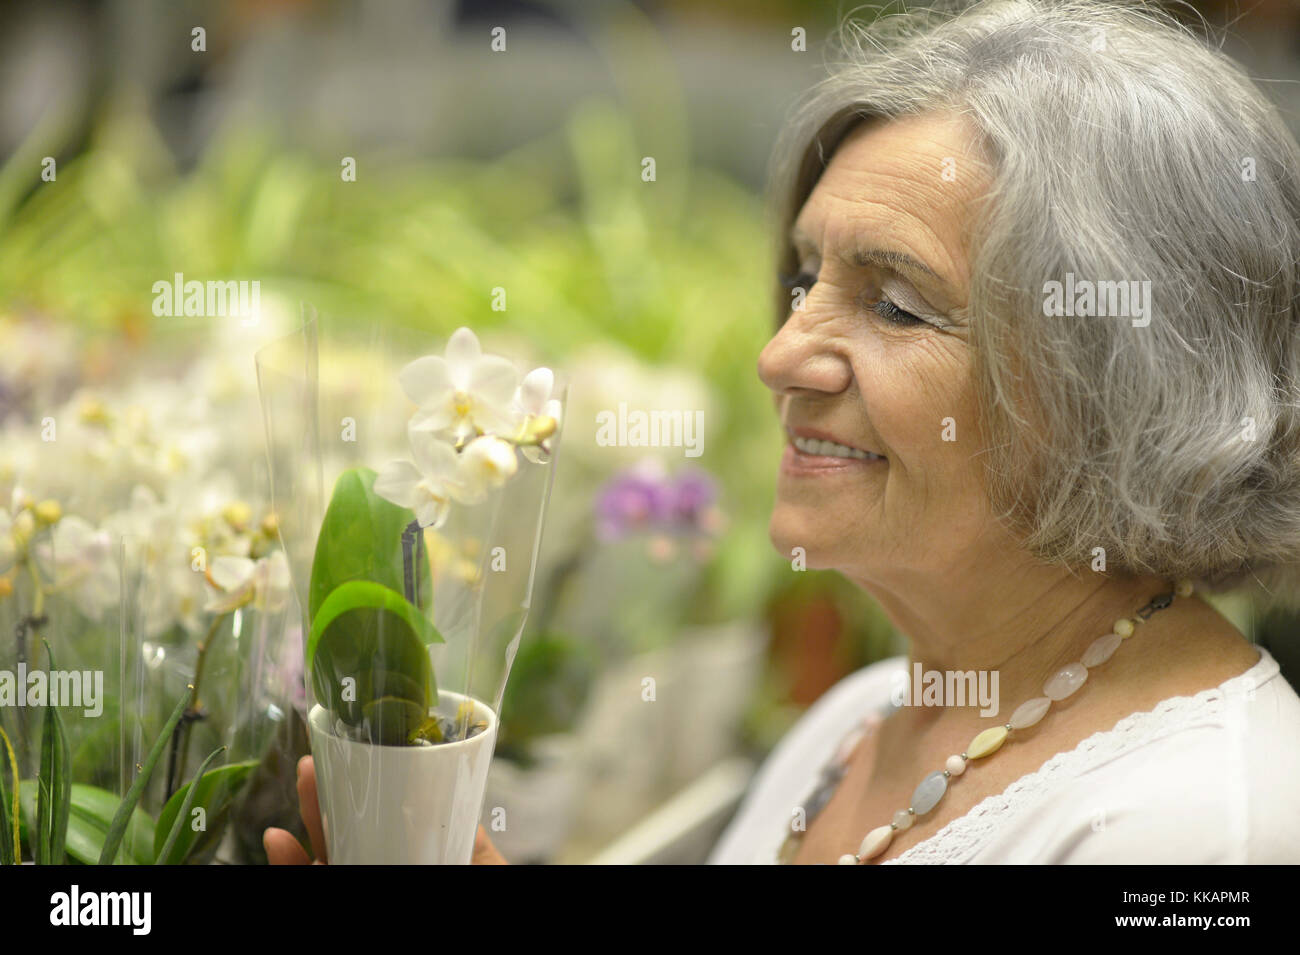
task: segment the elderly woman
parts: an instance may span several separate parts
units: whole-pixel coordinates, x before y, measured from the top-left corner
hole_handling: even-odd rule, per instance
[[[1300,148],[1254,85],[1225,58],[1151,10],[1083,0],[989,0],[953,17],[897,17],[847,31],[849,62],[814,90],[780,144],[778,330],[758,360],[787,436],[770,533],[779,550],[858,581],[910,640],[910,660],[886,660],[850,676],[820,699],[773,752],[711,859],[718,863],[1035,862],[1300,862],[1300,702],[1267,652],[1253,647],[1197,593],[1249,582],[1275,592],[1300,551]],[[272,861],[307,861],[287,832],[266,838]],[[320,844],[310,765],[300,781],[309,828]],[[962,697],[985,676],[995,708]],[[500,861],[481,831],[477,861]]]
[[[850,62],[814,90],[782,144],[778,330],[758,361],[787,435],[770,533],[779,549],[858,581],[910,640],[910,661],[888,660],[848,677],[820,699],[775,750],[713,856],[714,862],[1298,863],[1300,850],[1300,701],[1268,653],[1252,646],[1196,592],[1245,582],[1283,588],[1300,548],[1300,153],[1275,111],[1235,65],[1156,13],[1111,2],[993,0],[936,23],[907,17],[849,31]],[[997,715],[948,697],[980,674],[997,674]],[[901,681],[930,670],[941,676],[929,693]]]

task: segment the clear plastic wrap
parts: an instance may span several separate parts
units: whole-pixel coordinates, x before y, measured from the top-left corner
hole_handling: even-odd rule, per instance
[[[525,625],[554,466],[565,389],[547,369],[525,370],[483,352],[474,334],[462,328],[446,343],[389,325],[371,329],[325,324],[311,315],[297,333],[266,346],[257,356],[274,507],[301,617],[308,717],[330,863],[464,864],[470,862],[504,687]]]

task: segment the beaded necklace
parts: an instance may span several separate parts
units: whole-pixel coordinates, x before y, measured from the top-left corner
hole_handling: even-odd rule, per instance
[[[1016,709],[1007,723],[980,731],[961,754],[949,756],[943,769],[928,774],[915,789],[908,807],[895,812],[891,821],[868,832],[862,840],[856,853],[846,853],[837,860],[842,865],[862,864],[883,853],[896,833],[911,828],[916,818],[933,811],[946,793],[950,779],[963,775],[970,762],[988,757],[998,751],[1014,731],[1027,729],[1042,721],[1052,703],[1067,699],[1085,683],[1091,670],[1103,665],[1130,636],[1155,613],[1170,606],[1176,597],[1187,598],[1194,592],[1192,581],[1178,580],[1170,592],[1157,595],[1131,617],[1119,618],[1108,633],[1094,641],[1078,660],[1060,669],[1044,684],[1042,696],[1028,700]],[[848,759],[866,734],[882,722],[881,715],[872,714],[842,743],[833,759],[823,771],[804,808],[804,827],[796,828],[798,820],[792,821],[790,830],[778,853],[778,861],[784,864],[793,861],[807,828],[827,804],[846,772]]]

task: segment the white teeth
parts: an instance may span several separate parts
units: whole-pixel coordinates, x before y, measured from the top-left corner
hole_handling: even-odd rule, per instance
[[[866,459],[879,459],[880,456],[833,442],[824,440],[799,437],[793,437],[792,441],[795,447],[800,451],[807,454],[845,458]]]

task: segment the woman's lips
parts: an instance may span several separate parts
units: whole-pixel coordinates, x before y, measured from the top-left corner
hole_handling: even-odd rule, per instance
[[[865,458],[855,457],[842,457],[831,455],[808,453],[799,449],[792,443],[787,443],[782,459],[781,466],[781,473],[798,476],[810,476],[861,471],[887,464],[887,459],[873,455]]]

